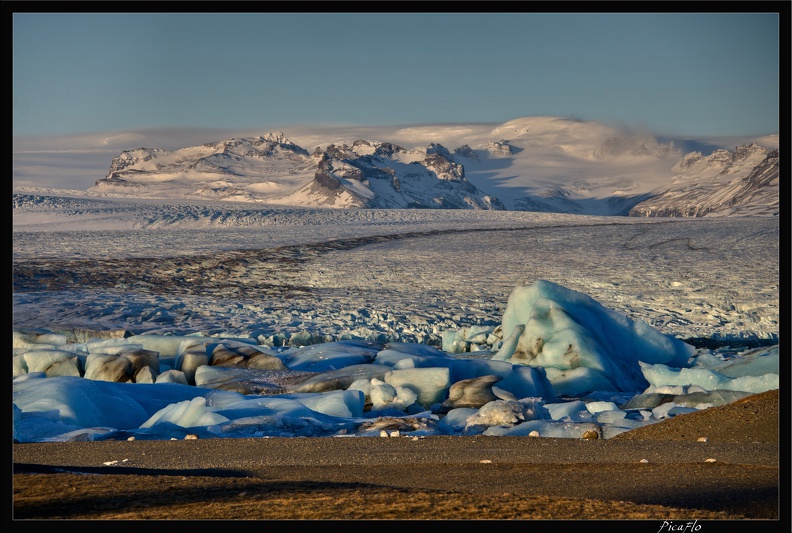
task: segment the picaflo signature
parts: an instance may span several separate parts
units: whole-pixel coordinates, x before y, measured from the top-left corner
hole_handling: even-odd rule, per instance
[[[697,519],[693,521],[683,522],[663,521],[660,528],[657,533],[661,533],[665,532],[669,533],[673,532],[680,533],[696,532],[700,530],[702,526],[697,523]]]

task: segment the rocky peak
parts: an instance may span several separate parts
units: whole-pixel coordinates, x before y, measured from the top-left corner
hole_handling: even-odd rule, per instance
[[[427,168],[435,173],[439,179],[453,181],[466,181],[463,166],[454,162],[440,153],[429,153],[422,163]]]
[[[325,153],[328,157],[333,159],[342,160],[356,156],[355,152],[350,149],[345,143],[340,146],[334,144],[330,144],[325,148]]]
[[[157,153],[162,152],[164,150],[153,148],[146,148],[143,147],[132,150],[123,151],[119,156],[114,158],[111,162],[110,168],[107,175],[107,180],[117,176],[117,173],[129,167],[149,161],[155,157]]]
[[[732,160],[736,162],[744,160],[751,156],[751,155],[758,154],[766,155],[769,151],[755,143],[752,143],[748,145],[737,146],[733,153]]]
[[[723,174],[733,174],[740,171],[747,166],[752,167],[760,163],[767,155],[769,150],[765,149],[754,143],[736,147],[734,152],[730,153],[730,157],[726,164],[721,172]]]
[[[262,140],[278,144],[283,144],[292,145],[294,144],[281,132],[269,132],[260,137]]]
[[[701,161],[703,157],[702,153],[698,151],[694,151],[684,155],[680,161],[673,166],[672,171],[683,171],[692,167]]]
[[[460,147],[459,147],[454,150],[454,155],[475,160],[479,159],[477,154],[471,149],[469,145],[466,144]]]
[[[489,153],[490,157],[497,158],[502,158],[511,157],[513,153],[512,147],[509,145],[509,141],[502,139],[498,141],[493,141],[486,144],[485,150]]]
[[[447,148],[440,144],[436,143],[431,143],[426,149],[426,154],[437,154],[442,156],[448,159],[452,157],[451,153]]]

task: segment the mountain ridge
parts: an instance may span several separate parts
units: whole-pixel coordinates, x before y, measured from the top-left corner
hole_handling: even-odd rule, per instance
[[[532,117],[513,120],[494,127],[448,126],[434,130],[429,126],[399,130],[396,135],[417,140],[413,148],[385,140],[335,138],[310,152],[279,131],[246,138],[234,138],[173,150],[146,148],[126,150],[112,160],[108,174],[87,191],[91,194],[243,202],[312,207],[387,209],[398,208],[463,209],[496,209],[620,216],[772,216],[778,213],[778,154],[768,159],[771,150],[754,143],[735,147],[734,151],[719,149],[706,156],[696,151],[685,153],[671,140],[664,142],[646,133],[622,131],[598,123],[555,117]],[[460,144],[446,146],[449,140]]]

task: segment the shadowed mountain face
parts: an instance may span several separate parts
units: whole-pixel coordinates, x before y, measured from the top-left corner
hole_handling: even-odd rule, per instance
[[[595,215],[640,216],[775,216],[778,211],[778,152],[751,143],[731,150],[717,149],[705,156],[700,152],[683,153],[672,141],[662,142],[650,135],[621,132],[596,123],[549,117],[531,117],[508,122],[496,127],[456,127],[452,136],[449,127],[438,126],[436,131],[424,128],[412,133],[413,148],[391,142],[360,139],[330,142],[310,152],[278,132],[250,138],[236,138],[174,150],[143,148],[125,151],[113,160],[107,175],[87,191],[92,195],[193,200],[218,200],[288,206],[380,209],[405,208],[438,209],[513,210]],[[453,150],[431,139],[456,145]],[[404,130],[395,135],[405,140]]]
[[[706,159],[691,153],[678,165],[688,171],[687,180],[680,179],[678,183],[630,209],[630,216],[733,216],[737,215],[752,216],[778,215],[779,197],[779,150],[769,152],[755,145],[737,147],[734,153],[719,151]],[[758,163],[754,164],[761,155],[765,155]]]

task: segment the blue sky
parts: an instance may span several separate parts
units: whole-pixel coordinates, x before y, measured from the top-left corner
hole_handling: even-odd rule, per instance
[[[285,124],[391,125],[425,123],[501,122],[525,116],[552,115],[639,126],[661,135],[706,136],[739,136],[777,133],[779,128],[779,15],[775,13],[681,13],[629,14],[463,13],[317,14],[246,13],[167,14],[13,13],[13,136],[44,136],[165,127],[253,129]]]

